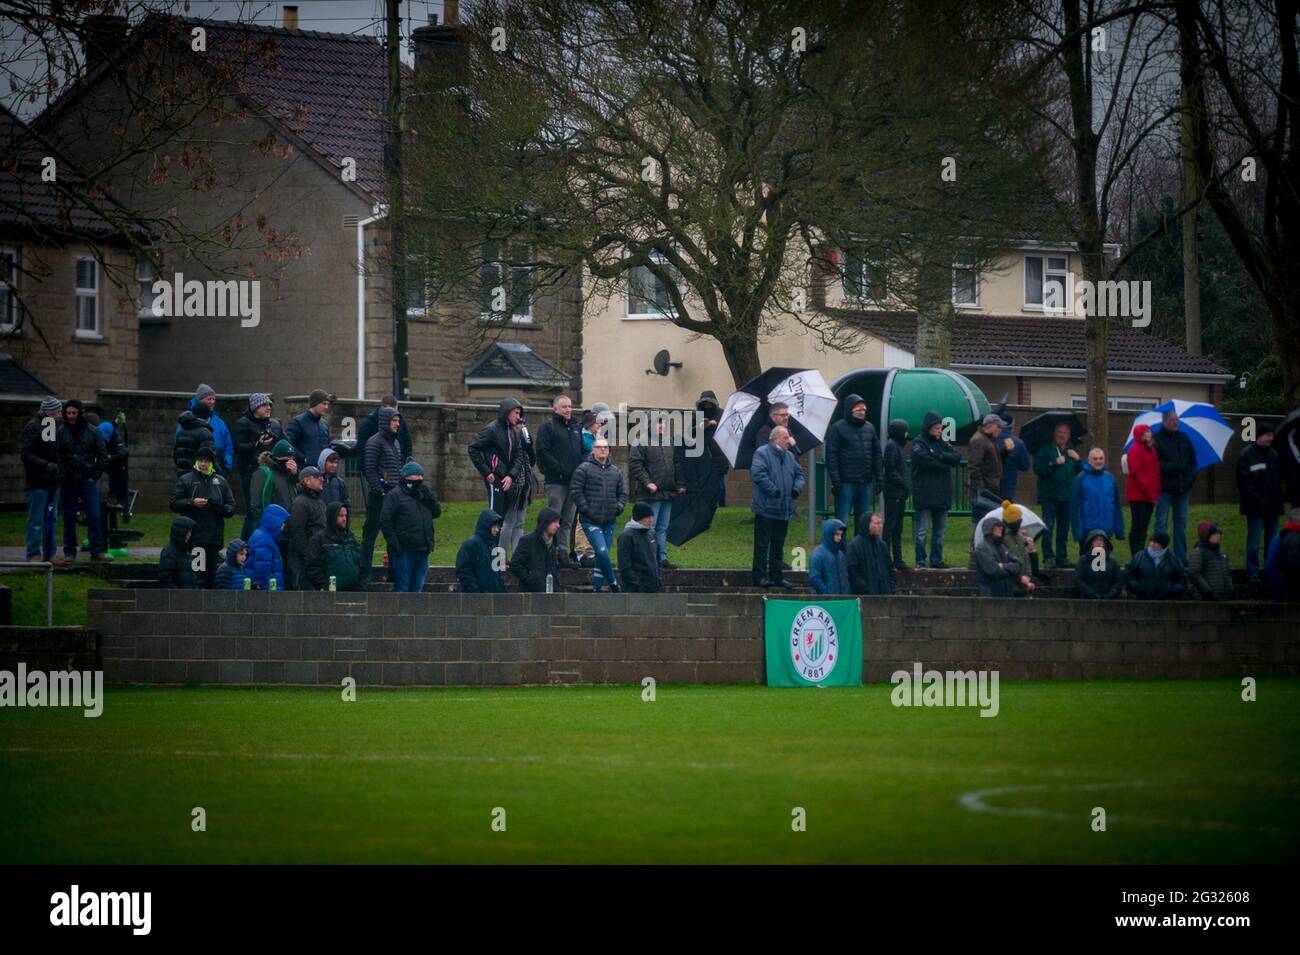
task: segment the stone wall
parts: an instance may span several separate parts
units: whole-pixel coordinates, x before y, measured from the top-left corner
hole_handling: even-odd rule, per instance
[[[501,685],[553,683],[639,683],[646,675],[665,682],[754,683],[763,681],[763,598],[746,594],[367,594],[98,590],[89,592],[89,624],[96,632],[108,684],[197,684],[336,685],[349,675],[360,685]],[[996,600],[962,597],[863,598],[864,680],[879,681],[919,660],[928,668],[999,669],[1003,678],[1196,677],[1300,672],[1300,606],[1280,605]]]
[[[24,662],[29,671],[93,670],[98,668],[98,636],[94,631],[83,627],[26,627],[0,626],[0,670],[15,672],[19,661]]]

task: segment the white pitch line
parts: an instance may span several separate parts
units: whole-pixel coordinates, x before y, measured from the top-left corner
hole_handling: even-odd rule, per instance
[[[1148,784],[1145,780],[1076,784],[1038,784],[1002,787],[969,791],[959,797],[960,805],[973,812],[1015,817],[1048,819],[1078,823],[1086,820],[1086,814],[1065,812],[1031,807],[1002,807],[989,805],[985,799],[1007,794],[1051,791],[1127,789],[1147,788]],[[1113,814],[1107,814],[1107,821],[1118,821],[1136,825],[1215,831],[1286,833],[1291,829],[1264,826],[1243,826],[1239,824],[1210,820],[1165,819]]]

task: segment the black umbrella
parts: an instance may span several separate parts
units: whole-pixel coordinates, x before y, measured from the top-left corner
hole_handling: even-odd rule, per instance
[[[1040,447],[1052,441],[1056,427],[1063,423],[1069,425],[1071,433],[1070,444],[1076,444],[1088,431],[1078,416],[1074,411],[1054,410],[1039,415],[1026,422],[1022,427],[1019,435],[1029,452],[1033,454]]]
[[[675,496],[666,539],[677,547],[709,529],[718,506],[720,494],[720,469],[713,456],[723,454],[709,439],[710,434],[707,430],[696,445],[702,452],[694,457],[683,453],[681,468],[686,493]]]
[[[1300,407],[1288,414],[1276,428],[1274,439],[1274,447],[1278,452],[1281,463],[1281,469],[1285,479],[1287,500],[1294,506],[1300,506]]]

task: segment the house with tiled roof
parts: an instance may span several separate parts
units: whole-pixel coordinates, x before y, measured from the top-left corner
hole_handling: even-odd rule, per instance
[[[0,396],[29,397],[33,386],[63,397],[93,398],[98,387],[138,386],[138,327],[133,299],[134,266],[131,244],[145,236],[105,190],[90,187],[63,152],[0,106],[0,351],[4,352],[5,375],[0,376]]]
[[[1069,243],[1015,242],[980,273],[960,266],[953,268],[950,368],[973,380],[993,402],[1005,396],[1011,404],[1086,409],[1084,320],[1077,295],[1069,297],[1075,308],[1053,307],[1083,283],[1082,260]],[[675,404],[708,388],[725,395],[734,386],[721,350],[713,339],[696,337],[672,324],[659,304],[668,300],[649,271],[632,277],[626,294],[593,303],[583,326],[586,354],[584,386],[592,399],[648,405]],[[848,259],[839,263],[836,276],[818,286],[808,305],[828,319],[842,322],[858,332],[859,349],[845,352],[823,350],[816,335],[788,316],[777,316],[778,331],[759,344],[762,365],[820,368],[828,382],[859,368],[915,367],[917,325],[915,312],[901,306],[890,293],[887,277],[873,273],[868,263]],[[1206,358],[1189,355],[1183,348],[1150,335],[1140,326],[1142,318],[1111,318],[1108,339],[1108,396],[1112,410],[1145,410],[1169,398],[1217,402],[1232,373]],[[644,373],[660,349],[682,364],[664,376]]]
[[[386,155],[387,53],[377,37],[150,14],[131,26],[121,17],[99,17],[102,58],[39,119],[40,127],[91,168],[113,165],[106,178],[127,204],[179,222],[186,239],[161,237],[152,259],[163,262],[160,275],[149,260],[140,263],[141,287],[182,274],[184,281],[258,281],[260,314],[255,324],[230,315],[159,315],[150,295],[139,302],[140,350],[139,388],[185,391],[204,381],[221,392],[301,395],[320,387],[343,396],[377,397],[394,390],[394,325],[390,293]],[[576,385],[579,368],[577,295],[560,288],[541,295],[501,329],[475,328],[478,311],[467,321],[449,321],[415,280],[407,295],[409,398],[458,402],[493,396],[496,386],[478,386],[470,373],[494,341],[511,340]],[[182,100],[179,135],[156,149],[134,149],[149,133],[131,118],[131,103],[169,95]],[[454,39],[452,27],[416,29],[417,70]],[[555,392],[548,379],[524,391],[548,400]],[[168,77],[168,93],[157,92],[155,78]],[[415,72],[404,68],[404,83],[414,84]]]

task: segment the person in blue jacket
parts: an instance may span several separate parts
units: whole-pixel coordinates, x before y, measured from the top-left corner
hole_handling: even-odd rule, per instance
[[[465,593],[504,593],[506,589],[501,573],[493,568],[494,553],[500,547],[499,538],[503,517],[491,509],[485,509],[480,512],[474,533],[461,545],[457,555],[455,566],[460,592]]]
[[[1097,446],[1089,451],[1086,462],[1071,484],[1070,511],[1071,525],[1075,540],[1079,542],[1081,555],[1086,547],[1086,535],[1094,535],[1099,531],[1116,540],[1124,540],[1124,510],[1118,484],[1105,468],[1105,452]]]
[[[844,541],[845,522],[831,517],[823,522],[820,545],[814,549],[809,566],[809,579],[814,592],[824,595],[846,595],[852,593],[849,581],[847,556]]]
[[[216,575],[216,590],[244,590],[244,583],[249,577],[244,567],[250,552],[248,544],[240,538],[233,538],[227,547],[225,559]]]
[[[234,449],[232,436],[228,427],[215,410],[217,399],[215,391],[208,384],[200,384],[188,407],[191,411],[200,403],[207,405],[210,410],[210,416],[205,424],[213,431],[214,445],[217,455],[216,463],[219,473],[227,478],[233,470],[234,460]],[[179,434],[182,427],[178,424],[174,434]]]
[[[1002,499],[1015,501],[1019,473],[1029,470],[1033,462],[1026,446],[1022,440],[1012,432],[1012,419],[1003,417],[1004,425],[999,434],[997,443],[1002,457]],[[1008,438],[1013,443],[1009,450],[1006,445]]]
[[[280,547],[281,534],[289,516],[285,508],[277,504],[271,504],[264,510],[258,526],[248,543],[249,555],[244,564],[244,571],[252,580],[254,589],[270,589],[270,580],[275,578],[277,590],[284,590],[283,562]]]

